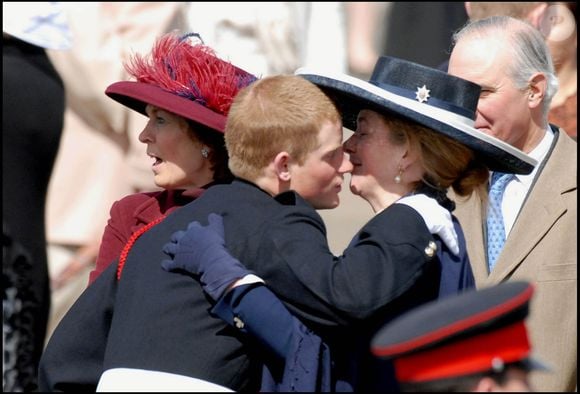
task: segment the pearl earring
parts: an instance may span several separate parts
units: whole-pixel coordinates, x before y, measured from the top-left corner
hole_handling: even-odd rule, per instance
[[[209,156],[209,150],[208,148],[204,146],[201,150],[201,154],[203,158],[208,158]]]
[[[399,173],[394,177],[394,181],[396,184],[400,184],[402,181],[402,176],[403,170],[401,166],[399,166]]]

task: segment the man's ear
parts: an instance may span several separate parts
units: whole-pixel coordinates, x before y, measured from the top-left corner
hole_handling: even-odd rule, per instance
[[[546,12],[548,8],[548,2],[538,2],[536,6],[527,14],[526,19],[537,29],[541,31],[543,26],[545,15],[546,17]]]
[[[536,73],[529,79],[528,95],[528,99],[530,107],[534,108],[542,104],[544,98],[546,93],[548,81],[546,75],[543,73]]]
[[[466,13],[468,16],[469,19],[471,16],[471,2],[464,2],[464,5]]]
[[[290,162],[291,158],[288,152],[283,151],[283,152],[278,153],[274,159],[274,169],[277,176],[279,180],[285,182],[289,182],[291,179],[290,166]]]

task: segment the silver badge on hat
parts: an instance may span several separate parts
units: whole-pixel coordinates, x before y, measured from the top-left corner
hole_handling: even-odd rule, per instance
[[[417,101],[418,101],[421,103],[426,102],[430,96],[430,90],[426,88],[426,85],[421,86],[423,87],[419,87],[417,88],[416,97]]]
[[[498,373],[502,371],[503,371],[505,365],[503,360],[502,359],[498,357],[494,357],[491,361],[491,365],[494,372]]]

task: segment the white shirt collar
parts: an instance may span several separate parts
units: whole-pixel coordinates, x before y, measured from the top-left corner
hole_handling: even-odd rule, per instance
[[[547,156],[555,136],[549,125],[544,136],[540,142],[532,151],[528,153],[529,156],[537,160],[537,164],[531,173],[526,175],[522,174],[515,175],[516,177],[523,185],[530,186],[539,168],[543,163]]]

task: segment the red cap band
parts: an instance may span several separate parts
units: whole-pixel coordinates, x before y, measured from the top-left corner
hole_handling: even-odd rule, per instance
[[[529,355],[530,347],[526,330],[523,320],[503,328],[471,337],[442,346],[399,358],[394,361],[397,379],[401,382],[415,382],[428,381],[460,376],[492,369],[492,359],[499,359],[505,363],[515,362],[524,359]]]

